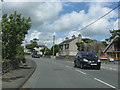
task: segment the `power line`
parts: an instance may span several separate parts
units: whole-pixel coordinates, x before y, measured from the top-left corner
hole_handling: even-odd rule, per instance
[[[120,6],[120,0],[118,3],[118,6],[115,7],[111,10],[105,14],[94,21],[84,27],[79,30],[71,30],[74,31],[81,31],[95,23],[107,15]]]
[[[86,28],[95,23],[107,15],[120,6],[118,3],[118,6],[117,6],[108,12],[104,15],[99,18],[86,26],[80,29],[79,31],[81,31]]]

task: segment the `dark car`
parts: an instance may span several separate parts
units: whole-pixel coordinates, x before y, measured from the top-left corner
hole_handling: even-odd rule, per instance
[[[76,67],[80,67],[81,69],[86,67],[87,68],[91,68],[92,67],[96,69],[100,69],[101,65],[101,61],[100,61],[95,53],[91,52],[78,52],[75,58],[74,63],[75,68]]]
[[[35,51],[33,54],[32,52],[32,58],[40,58],[41,57],[39,53],[38,55]]]

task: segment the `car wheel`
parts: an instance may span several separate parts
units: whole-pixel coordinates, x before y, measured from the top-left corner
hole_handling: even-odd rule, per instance
[[[99,70],[100,70],[100,66],[97,66],[96,69]]]
[[[82,69],[84,68],[82,62],[80,65],[81,70]]]
[[[77,67],[76,62],[74,62],[74,67]]]

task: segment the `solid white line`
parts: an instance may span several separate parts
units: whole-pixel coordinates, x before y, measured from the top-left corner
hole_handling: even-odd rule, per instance
[[[112,70],[114,69],[112,68],[108,68]]]
[[[96,80],[112,88],[117,88],[113,86],[99,79],[95,78],[94,79]]]
[[[77,69],[75,70],[77,71],[85,75],[87,74]]]
[[[72,68],[72,67],[66,65],[65,67]]]

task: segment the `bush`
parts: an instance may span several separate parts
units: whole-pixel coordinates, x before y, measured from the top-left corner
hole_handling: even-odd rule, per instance
[[[64,55],[67,56],[69,56],[69,54]]]

